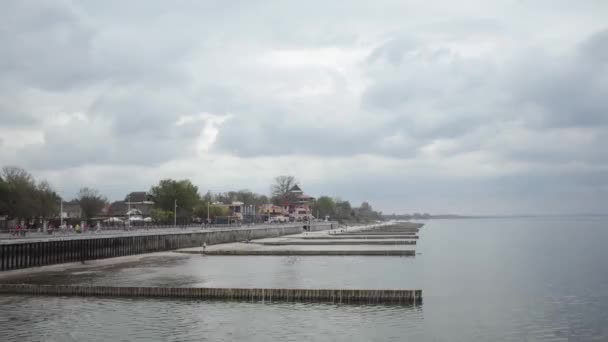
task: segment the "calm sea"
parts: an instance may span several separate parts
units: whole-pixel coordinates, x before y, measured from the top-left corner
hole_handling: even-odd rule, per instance
[[[371,288],[423,288],[423,305],[404,307],[397,306],[261,303],[143,299],[115,299],[0,296],[0,341],[272,341],[608,341],[608,218],[526,218],[515,219],[438,220],[429,222],[421,231],[416,258],[396,257],[219,257],[181,256],[177,258],[148,258],[141,262],[123,265],[24,278],[23,282],[156,286]]]

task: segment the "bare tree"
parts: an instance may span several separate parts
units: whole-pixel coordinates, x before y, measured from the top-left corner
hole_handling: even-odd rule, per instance
[[[294,176],[279,176],[274,179],[274,183],[271,188],[271,193],[273,197],[281,197],[287,194],[297,183],[297,181]]]
[[[105,197],[100,194],[98,190],[91,188],[85,187],[81,188],[78,194],[78,199],[83,215],[86,219],[90,219],[99,213],[106,203],[107,201]]]
[[[284,202],[288,202],[293,199],[289,191],[298,183],[294,176],[287,176],[279,176],[274,179],[274,183],[271,187],[271,191],[273,202],[276,204],[283,204]]]

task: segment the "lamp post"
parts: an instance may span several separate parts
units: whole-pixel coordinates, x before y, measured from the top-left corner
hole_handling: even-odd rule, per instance
[[[174,204],[174,227],[176,227],[177,215],[177,199],[175,199]]]
[[[131,215],[130,210],[131,212],[130,206],[131,202],[130,201],[130,194],[128,194],[127,199],[127,204],[128,208],[127,213],[127,225],[130,229],[130,217]]]

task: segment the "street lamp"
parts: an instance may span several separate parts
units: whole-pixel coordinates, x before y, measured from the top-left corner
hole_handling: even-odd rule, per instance
[[[174,204],[174,227],[176,227],[177,215],[177,199],[175,199]]]
[[[128,208],[127,213],[127,225],[130,229],[130,221],[131,211],[130,207],[131,203],[130,198],[130,194],[128,194],[127,197],[127,204]]]

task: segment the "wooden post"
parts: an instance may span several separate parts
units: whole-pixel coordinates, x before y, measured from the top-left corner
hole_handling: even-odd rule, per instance
[[[17,264],[17,268],[23,268],[24,256],[24,245],[22,244],[17,244],[18,252]]]
[[[0,245],[0,271],[4,271],[5,269],[5,249],[6,245]]]

